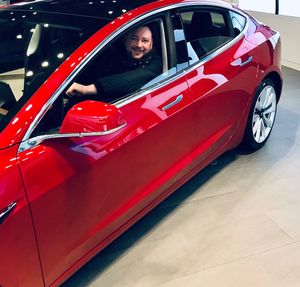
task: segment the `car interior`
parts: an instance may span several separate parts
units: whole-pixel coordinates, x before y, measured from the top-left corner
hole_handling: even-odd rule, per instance
[[[225,44],[233,38],[229,30],[229,26],[226,22],[226,16],[219,12],[205,11],[185,12],[181,13],[182,18],[185,30],[187,41],[189,44],[189,48],[194,50],[195,54],[197,55],[197,59],[192,59],[192,63],[212,52],[216,49]]]

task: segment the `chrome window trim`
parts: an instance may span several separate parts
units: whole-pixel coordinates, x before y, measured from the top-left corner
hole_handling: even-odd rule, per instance
[[[48,134],[34,137],[26,140],[21,143],[19,148],[19,152],[22,152],[39,144],[44,141],[49,139],[68,138],[72,138],[77,137],[81,138],[83,137],[102,136],[109,135],[119,131],[127,125],[127,123],[124,124],[116,128],[101,132],[97,132],[77,133],[55,134]]]
[[[245,31],[248,26],[249,17],[241,11],[228,4],[228,5],[221,3],[200,3],[192,1],[190,2],[179,3],[158,8],[135,18],[122,26],[113,33],[102,42],[98,44],[92,52],[85,57],[75,70],[71,72],[69,76],[65,79],[58,89],[54,92],[52,96],[46,103],[37,115],[26,132],[21,142],[26,142],[45,114],[62,92],[69,84],[82,70],[105,46],[127,29],[139,22],[144,20],[147,18],[166,11],[186,7],[201,6],[225,8],[225,9],[230,10],[242,15],[246,18],[246,24],[243,30],[238,37],[235,38],[231,41],[203,59],[195,65],[181,71],[174,77],[167,79],[160,83],[155,84],[155,87],[150,88],[132,95],[127,98],[114,103],[117,108],[119,108],[136,100],[148,93],[149,93],[179,78],[183,74],[204,64],[211,59],[222,52],[228,47],[232,46],[245,35]],[[19,150],[20,153],[22,144],[21,143]],[[48,134],[42,136],[46,137]]]

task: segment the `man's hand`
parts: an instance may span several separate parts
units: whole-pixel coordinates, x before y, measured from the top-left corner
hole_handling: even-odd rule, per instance
[[[69,88],[66,92],[66,95],[71,96],[69,97],[76,96],[80,97],[82,96],[91,95],[95,95],[97,94],[97,90],[95,85],[93,84],[88,85],[84,85],[74,82]]]

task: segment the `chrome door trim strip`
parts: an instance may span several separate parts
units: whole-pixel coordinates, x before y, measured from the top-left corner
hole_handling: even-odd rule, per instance
[[[116,128],[101,132],[97,132],[77,133],[57,134],[50,134],[39,136],[34,137],[27,140],[21,143],[19,148],[19,152],[21,152],[25,151],[30,148],[32,148],[49,139],[68,138],[72,138],[76,137],[79,138],[97,136],[104,136],[112,134],[117,132],[123,128],[128,124],[126,123]]]
[[[16,206],[18,204],[15,202],[13,202],[7,206],[0,214],[0,225],[4,223],[4,222],[11,213]]]

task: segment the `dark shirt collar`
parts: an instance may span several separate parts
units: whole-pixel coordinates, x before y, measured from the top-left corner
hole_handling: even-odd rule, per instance
[[[145,55],[140,59],[132,59],[134,58],[124,60],[122,63],[123,67],[124,66],[128,69],[135,69],[141,66],[145,66],[150,64],[153,58],[156,54],[155,50],[153,48],[150,52]]]

